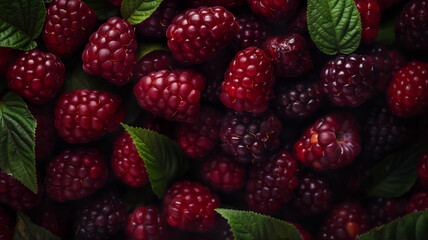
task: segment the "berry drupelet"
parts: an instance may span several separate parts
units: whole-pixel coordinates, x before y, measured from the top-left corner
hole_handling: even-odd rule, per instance
[[[159,71],[165,69],[172,69],[179,66],[178,62],[172,55],[169,51],[159,50],[155,50],[145,55],[135,64],[133,72],[133,79],[137,82],[143,77],[153,72]]]
[[[42,186],[38,177],[37,178],[37,195],[29,189],[11,175],[7,173],[0,169],[0,202],[6,204],[14,210],[18,210],[18,211],[30,209],[36,206],[40,201],[43,194],[43,190]]]
[[[319,214],[325,212],[330,208],[333,201],[332,191],[327,180],[319,176],[311,174],[307,174],[299,178],[299,183],[295,191],[295,196],[293,202],[293,206],[303,215]]]
[[[396,219],[405,215],[407,200],[400,200],[384,198],[376,198],[368,204],[367,210],[370,217],[372,227],[378,227],[382,225],[386,224]]]
[[[166,240],[167,229],[166,222],[163,216],[161,216],[160,210],[155,206],[151,205],[149,206],[143,206],[136,209],[128,216],[126,228],[126,233],[128,237],[128,240]]]

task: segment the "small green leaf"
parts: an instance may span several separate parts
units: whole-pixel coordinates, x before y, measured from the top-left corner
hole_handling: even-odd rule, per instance
[[[44,2],[41,0],[0,0],[0,47],[9,47],[22,50],[30,50],[36,47],[37,43],[33,40],[39,36],[42,30],[44,24],[46,12]]]
[[[139,59],[140,59],[149,53],[156,50],[162,50],[169,51],[168,47],[167,47],[161,43],[157,42],[139,42],[138,45],[138,55]]]
[[[149,17],[160,5],[162,1],[163,0],[123,0],[121,7],[121,11],[122,17],[128,21],[133,25],[139,24],[140,23]]]
[[[35,162],[35,137],[36,121],[28,109],[27,105],[19,96],[12,92],[10,92],[0,99],[0,168],[7,173],[10,174],[28,188],[35,193],[37,193],[37,184]]]
[[[87,74],[83,69],[81,64],[76,64],[76,67],[67,73],[65,79],[64,83],[64,87],[65,91],[71,92],[77,89],[85,89],[98,90],[111,91],[115,89],[115,86],[114,86],[106,80],[100,77]]]
[[[221,209],[219,208],[215,210],[226,219],[231,227],[234,237],[237,240],[302,240],[300,233],[293,225],[278,219],[252,212],[227,209]]]
[[[119,14],[119,8],[110,3],[108,0],[83,0],[87,5],[87,6],[95,11],[98,19],[101,20],[106,20],[111,17],[116,16]]]
[[[318,48],[323,52],[327,54],[334,55],[338,53],[349,54],[355,51],[358,47],[360,43],[362,29],[360,15],[354,0],[308,0],[307,15],[307,20],[309,32],[312,39]]]
[[[35,224],[31,222],[30,218],[22,212],[18,211],[17,213],[16,220],[16,224],[15,231],[13,239],[16,240],[60,240],[60,238],[56,236],[44,228]]]
[[[406,240],[404,239],[413,240],[426,240],[428,235],[428,211],[420,211],[422,212],[413,213],[393,221],[385,225],[380,226],[373,229],[359,236],[356,240]]]
[[[379,43],[383,45],[391,45],[395,44],[396,40],[395,35],[395,24],[397,20],[396,18],[392,18],[385,22],[382,22],[379,27],[379,31],[376,40],[375,38],[376,43]]]
[[[174,141],[165,136],[150,130],[146,129],[131,127],[125,124],[122,124],[125,129],[131,136],[140,156],[144,160],[153,192],[160,198],[161,198],[165,195],[167,188],[172,181],[186,172],[188,167],[188,161],[177,142]]]
[[[368,174],[363,181],[363,188],[367,197],[375,197],[396,198],[401,196],[412,188],[412,187],[417,180],[417,165],[419,157],[421,153],[428,150],[428,142],[419,142],[421,143],[416,143],[398,152],[393,153],[389,155],[370,170]]]

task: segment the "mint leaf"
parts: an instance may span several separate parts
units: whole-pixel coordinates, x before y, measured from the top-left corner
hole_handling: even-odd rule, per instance
[[[37,193],[37,184],[35,162],[35,137],[36,121],[28,109],[27,105],[19,96],[12,92],[10,92],[0,99],[0,168],[7,173],[10,174],[28,188],[35,193]]]
[[[0,0],[0,47],[9,47],[24,50],[30,50],[36,47],[37,43],[33,40],[39,36],[42,30],[44,24],[46,12],[44,2],[41,0]]]
[[[377,197],[394,198],[399,197],[411,189],[414,184],[417,180],[417,165],[419,157],[421,153],[428,150],[428,142],[420,142],[405,148],[399,152],[395,152],[389,155],[370,170],[368,174],[363,181],[363,187],[365,191],[365,195],[369,197]]]
[[[116,16],[119,14],[119,8],[118,8],[112,4],[107,0],[83,0],[87,5],[90,8],[96,12],[97,18],[97,19],[102,20],[106,20],[111,17]]]
[[[34,240],[38,239],[43,240],[60,240],[60,238],[54,235],[46,229],[31,222],[30,218],[22,212],[18,211],[17,213],[16,220],[16,224],[14,236],[13,240]]]
[[[162,1],[163,0],[123,0],[121,7],[121,13],[122,17],[128,21],[133,25],[139,24],[140,23],[149,17],[160,5]]]
[[[140,59],[149,53],[156,50],[162,50],[169,51],[168,47],[158,42],[139,42],[138,45],[138,55],[139,59]]]
[[[259,239],[267,240],[302,240],[300,233],[293,225],[285,222],[281,220],[273,218],[269,216],[262,215],[254,212],[225,209],[219,208],[215,210],[226,219],[231,227],[235,240],[261,240]]]
[[[355,51],[358,47],[360,43],[362,29],[360,15],[354,0],[308,0],[307,13],[307,20],[309,32],[312,39],[318,48],[323,52],[330,55],[333,55],[338,53],[349,54]]]
[[[405,239],[418,240],[426,240],[428,235],[428,211],[420,211],[422,212],[413,213],[393,221],[385,225],[380,226],[373,229],[364,234],[360,235],[356,240],[401,240]]]
[[[172,181],[186,172],[188,167],[188,161],[177,142],[174,141],[165,136],[150,130],[146,129],[131,127],[125,124],[121,124],[131,136],[140,156],[144,160],[153,192],[160,198],[164,196],[169,185]]]

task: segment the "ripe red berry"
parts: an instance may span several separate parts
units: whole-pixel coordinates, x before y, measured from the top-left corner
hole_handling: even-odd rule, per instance
[[[151,14],[149,18],[140,23],[136,25],[137,32],[143,36],[149,37],[164,38],[168,27],[171,23],[173,19],[178,13],[178,9],[179,1],[173,0],[164,0],[156,10]]]
[[[299,183],[295,191],[295,197],[293,201],[293,205],[302,215],[306,215],[319,214],[324,212],[328,210],[331,206],[333,199],[332,192],[328,182],[323,178],[319,176],[311,174],[303,176],[299,179]]]
[[[418,173],[419,179],[424,188],[428,189],[428,151],[423,153],[422,153],[419,158],[418,165]]]
[[[357,6],[358,10],[360,14],[362,27],[361,41],[364,43],[372,43],[377,36],[379,29],[379,25],[381,14],[380,9],[378,4],[378,0],[354,0]]]
[[[144,56],[135,64],[133,72],[133,79],[137,82],[143,77],[153,72],[159,71],[165,69],[173,69],[179,66],[178,62],[172,55],[169,51],[156,50],[149,53]]]
[[[143,206],[136,209],[128,216],[126,228],[127,239],[132,240],[161,240],[166,239],[167,230],[166,221],[156,206],[151,205],[149,206]]]
[[[98,75],[106,79],[110,82],[117,85],[123,85],[127,83],[131,80],[132,76],[133,67],[137,59],[137,43],[134,28],[129,22],[118,17],[112,17],[105,23],[100,26],[99,29],[90,36],[89,41],[82,55],[83,67],[86,73],[93,75]]]
[[[15,218],[12,214],[8,209],[1,205],[0,206],[0,240],[13,240],[13,238],[15,230]]]
[[[297,10],[301,1],[297,0],[247,0],[250,5],[253,12],[258,15],[273,23],[277,22],[281,20],[287,20],[291,18]]]
[[[406,213],[408,214],[426,210],[428,210],[428,193],[426,192],[420,192],[413,195],[412,196],[406,207]]]
[[[20,96],[36,104],[42,104],[54,97],[62,85],[64,80],[65,67],[59,58],[53,54],[34,49],[34,50],[23,52],[13,64],[9,66],[7,77],[10,89],[16,92]]]
[[[396,23],[395,28],[395,35],[400,44],[406,49],[411,51],[424,50],[428,50],[428,0],[413,0],[408,2],[405,6],[403,11],[399,19]]]
[[[254,47],[249,47],[237,53],[235,57],[230,64],[221,87],[220,101],[227,107],[235,109],[237,111],[244,111],[256,113],[264,112],[267,109],[269,102],[273,97],[273,87],[275,83],[275,79],[273,75],[273,69],[265,53],[261,49]]]

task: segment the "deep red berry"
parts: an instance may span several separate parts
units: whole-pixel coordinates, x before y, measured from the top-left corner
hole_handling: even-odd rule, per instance
[[[380,198],[377,198],[368,204],[368,213],[370,217],[371,221],[371,227],[379,227],[405,215],[406,205],[407,204],[406,200],[400,200]]]
[[[241,189],[244,185],[246,180],[246,170],[244,166],[236,162],[232,156],[228,155],[223,152],[214,152],[204,159],[201,169],[201,174],[204,181],[208,183],[213,189],[221,191],[228,193]]]
[[[173,19],[178,13],[178,9],[179,1],[173,0],[164,0],[156,10],[151,14],[149,18],[140,23],[136,25],[137,32],[143,36],[149,37],[164,38],[168,27],[171,23]]]
[[[267,24],[263,21],[259,19],[251,13],[243,12],[242,14],[238,14],[237,16],[239,23],[239,32],[235,38],[233,42],[233,47],[234,45],[235,50],[239,51],[246,48],[254,46],[255,47],[261,48],[265,39],[269,36],[270,30]]]
[[[11,61],[14,51],[12,48],[2,47],[0,47],[0,76],[2,76],[7,73],[8,68],[11,62]]]
[[[108,170],[106,165],[98,150],[90,148],[78,148],[76,149],[67,149],[61,152],[61,154],[57,156],[47,165],[45,181],[46,193],[52,199],[59,202],[81,199],[92,194],[99,189],[105,184],[108,174]]]
[[[388,84],[392,78],[394,73],[393,68],[392,60],[389,54],[389,50],[382,46],[374,46],[370,51],[370,55],[372,59],[374,65],[376,77],[375,78],[375,92],[384,92]]]
[[[252,165],[249,171],[248,179],[246,187],[246,204],[254,211],[264,213],[272,213],[279,209],[284,202],[291,200],[292,191],[296,188],[298,183],[297,172],[297,164],[296,160],[292,158],[288,152],[284,151],[280,151],[265,162],[254,165]]]
[[[389,85],[387,91],[387,102],[389,108],[393,114],[399,117],[410,117],[423,114],[428,111],[428,63],[424,63],[414,60],[404,67],[395,73],[393,79]]]
[[[86,240],[101,240],[110,239],[111,236],[124,229],[126,225],[127,211],[126,204],[116,196],[112,194],[106,194],[93,199],[88,202],[86,202],[78,209],[75,227],[75,232],[77,239]]]
[[[274,23],[281,20],[285,20],[289,19],[294,15],[297,10],[301,1],[297,0],[247,0],[251,7],[251,10],[256,14]]]
[[[167,231],[166,227],[166,222],[159,210],[156,206],[151,205],[149,206],[143,206],[136,209],[128,216],[126,228],[126,233],[129,240],[162,240],[166,239],[166,235]]]
[[[117,85],[123,85],[127,83],[131,80],[132,76],[133,67],[137,59],[137,43],[134,28],[129,22],[118,17],[112,17],[105,23],[100,26],[99,29],[90,36],[89,41],[82,55],[83,65],[85,72],[91,75],[98,75],[106,79],[110,82]]]
[[[61,238],[61,239],[65,238],[68,230],[69,224],[64,206],[58,204],[46,198],[39,203],[36,207],[31,210],[28,215],[31,219],[33,223],[42,227],[48,230],[53,234]]]
[[[300,177],[299,179],[299,183],[295,191],[295,196],[293,201],[293,205],[300,213],[304,215],[319,214],[324,212],[328,210],[331,206],[333,199],[332,192],[328,182],[323,178],[319,176],[311,174]]]
[[[289,223],[293,225],[299,230],[302,240],[314,240],[314,239],[310,233],[306,230],[299,224],[295,223]]]
[[[153,72],[143,77],[134,87],[134,93],[140,107],[166,119],[173,121],[196,122],[199,117],[200,111],[200,96],[206,85],[206,80],[203,75],[193,70],[180,69],[176,70],[161,70],[157,72]]]
[[[229,110],[221,120],[220,139],[222,142],[221,146],[225,152],[234,156],[235,160],[241,163],[259,162],[263,162],[269,157],[271,153],[277,150],[279,146],[279,138],[282,128],[281,121],[273,114],[269,111],[259,114],[253,114],[245,112],[240,112]]]
[[[266,40],[263,45],[263,49],[266,54],[271,62],[275,69],[275,75],[279,76],[288,77],[295,77],[307,73],[313,69],[312,61],[310,56],[307,42],[305,38],[298,34],[292,34],[287,36],[281,37],[272,37]]]
[[[148,182],[148,173],[147,173],[144,161],[140,156],[130,135],[124,130],[121,134],[117,139],[113,145],[113,152],[111,160],[112,168],[115,175],[118,179],[127,184],[133,187],[140,187],[144,185]]]
[[[37,194],[34,193],[11,175],[4,172],[4,171],[0,170],[0,202],[1,202],[9,206],[15,210],[24,210],[32,208],[38,204],[40,200],[43,195],[43,189],[38,178],[37,179],[37,190],[38,188]]]
[[[5,206],[0,205],[0,240],[13,240],[14,233],[15,231],[15,218],[9,210],[4,207]]]
[[[428,210],[428,193],[426,192],[420,192],[413,195],[412,196],[406,207],[406,213],[408,214],[426,210]]]
[[[345,202],[336,206],[332,211],[325,221],[321,229],[318,239],[323,240],[355,240],[360,234],[364,233],[369,230],[369,217],[367,213],[358,203],[354,202]]]
[[[55,126],[60,136],[66,141],[73,144],[89,142],[98,139],[106,134],[106,133],[114,131],[124,119],[125,114],[125,110],[121,103],[121,99],[116,95],[105,91],[84,89],[79,89],[72,92],[66,92],[61,95],[56,104],[55,113]]]
[[[97,18],[96,13],[83,2],[79,0],[54,0],[47,9],[45,24],[42,35],[46,48],[51,52],[61,57],[68,56],[77,51],[88,38],[97,23]]]
[[[294,153],[296,157],[304,166],[313,168],[315,170],[320,171],[324,171],[328,169],[335,169],[350,164],[361,151],[361,144],[360,127],[356,119],[351,114],[339,113],[332,113],[318,119],[315,123],[306,130],[294,147]]]
[[[29,106],[31,113],[37,122],[35,136],[35,150],[36,160],[39,160],[47,156],[53,149],[55,145],[56,139],[56,134],[54,124],[54,115],[52,109],[49,107],[44,106],[44,107]]]
[[[36,104],[42,104],[53,98],[63,84],[64,79],[65,67],[59,58],[53,54],[34,49],[34,50],[23,52],[13,64],[9,66],[7,76],[9,88],[15,92],[20,96]]]
[[[354,0],[357,6],[359,13],[360,13],[362,29],[361,40],[364,43],[372,43],[377,36],[379,29],[379,25],[381,14],[380,9],[378,4],[378,0]]]
[[[428,50],[428,0],[412,0],[407,3],[399,19],[396,23],[395,28],[395,34],[397,39],[402,46],[408,50],[414,51],[421,50]]]
[[[218,7],[200,7],[197,9],[190,9],[183,13],[176,16],[168,28],[166,33],[168,40],[168,46],[175,58],[184,63],[191,64],[199,64],[209,59],[217,52],[227,46],[230,41],[234,38],[239,31],[239,25],[238,21],[233,15],[233,14],[222,7],[216,6]]]
[[[159,71],[165,69],[172,69],[179,66],[179,63],[175,59],[170,52],[161,50],[156,50],[149,53],[144,56],[135,64],[133,72],[133,79],[138,82],[141,78],[149,74],[149,73]]]
[[[207,231],[216,224],[216,214],[215,209],[220,207],[219,198],[207,188],[196,182],[184,181],[173,183],[163,200],[164,207],[163,211],[167,218],[168,225],[184,230],[203,233]]]
[[[346,106],[355,107],[360,105],[373,95],[374,89],[374,85],[376,77],[374,65],[371,57],[352,54],[350,55],[340,55],[335,59],[328,62],[321,72],[321,80],[322,78],[321,88],[324,94],[328,96],[330,101],[337,106]]]
[[[115,6],[120,7],[122,3],[123,0],[108,0],[109,2]]]
[[[423,153],[422,153],[419,158],[418,165],[418,173],[419,179],[424,188],[428,189],[428,151]]]
[[[242,6],[244,4],[244,0],[186,0],[187,5],[190,7],[195,8],[203,6],[208,6],[212,7],[217,6],[222,6],[226,8],[234,8]]]
[[[388,50],[388,55],[390,56],[392,63],[391,61],[392,67],[393,73],[394,73],[404,67],[407,63],[406,59],[396,50]]]
[[[235,109],[237,111],[244,111],[256,113],[264,112],[267,109],[269,102],[273,97],[273,87],[275,83],[275,79],[273,73],[273,69],[265,53],[261,49],[254,47],[249,47],[237,53],[235,57],[230,64],[221,87],[220,101],[227,107]]]

